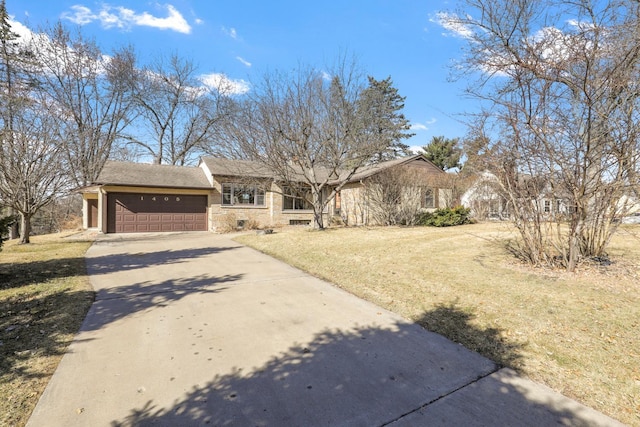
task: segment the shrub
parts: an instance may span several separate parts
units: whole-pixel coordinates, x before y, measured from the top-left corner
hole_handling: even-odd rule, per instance
[[[470,214],[470,209],[460,206],[453,208],[446,208],[438,209],[433,212],[421,213],[416,223],[419,225],[428,226],[443,227],[467,224],[471,223]]]

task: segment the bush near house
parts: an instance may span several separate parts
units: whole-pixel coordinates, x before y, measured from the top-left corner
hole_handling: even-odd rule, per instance
[[[460,206],[452,208],[446,208],[438,209],[433,212],[422,213],[418,219],[416,224],[425,226],[446,227],[473,223],[470,217],[470,209]]]

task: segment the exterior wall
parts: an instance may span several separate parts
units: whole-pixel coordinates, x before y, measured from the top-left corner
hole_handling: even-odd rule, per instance
[[[341,204],[340,215],[344,223],[349,226],[368,224],[368,212],[366,196],[362,184],[358,183],[349,183],[342,188],[340,192],[341,200]]]
[[[446,185],[446,176],[444,172],[430,163],[420,159],[416,159],[407,164],[395,166],[397,168],[402,168],[403,171],[408,171],[414,181],[416,186],[429,188],[433,189],[434,207],[430,208],[421,208],[421,210],[428,211],[432,211],[438,208],[447,207],[452,196],[452,189],[444,188]],[[369,199],[364,182],[354,182],[346,185],[341,189],[341,209],[340,214],[342,219],[346,225],[354,226],[367,225],[376,225],[374,222],[370,204],[374,203]],[[423,195],[417,196],[411,190],[407,192],[408,197],[423,197]],[[424,206],[423,200],[419,199],[414,202]]]
[[[274,182],[265,184],[269,187],[265,194],[265,206],[222,206],[222,183],[239,183],[238,178],[214,176],[213,189],[209,212],[211,231],[226,231],[239,227],[242,222],[245,226],[265,228],[289,225],[298,221],[313,224],[313,210],[289,211],[283,209],[283,200],[282,189]],[[260,185],[260,182],[255,182],[255,185]]]
[[[99,200],[99,193],[97,189],[91,192],[86,192],[82,194],[83,199],[82,206],[82,225],[83,229],[87,229],[91,228],[89,222],[89,200],[98,200],[98,209],[97,228],[100,229],[101,219],[101,213]]]

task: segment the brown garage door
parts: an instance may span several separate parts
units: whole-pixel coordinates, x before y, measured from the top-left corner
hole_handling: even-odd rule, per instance
[[[111,233],[179,231],[207,231],[207,196],[160,194],[121,193],[108,193],[108,217],[107,232]]]

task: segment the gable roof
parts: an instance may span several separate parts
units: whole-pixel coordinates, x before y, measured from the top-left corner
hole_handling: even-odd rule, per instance
[[[416,160],[421,160],[428,164],[432,165],[434,169],[441,173],[447,173],[443,171],[421,154],[417,154],[415,155],[409,156],[374,164],[364,167],[354,174],[349,180],[349,182],[356,182],[370,177],[376,174],[397,166],[410,163]]]
[[[94,184],[103,185],[123,185],[153,187],[169,187],[173,188],[210,189],[211,185],[207,178],[203,169],[199,167],[148,164],[114,161],[108,161],[105,165]]]

